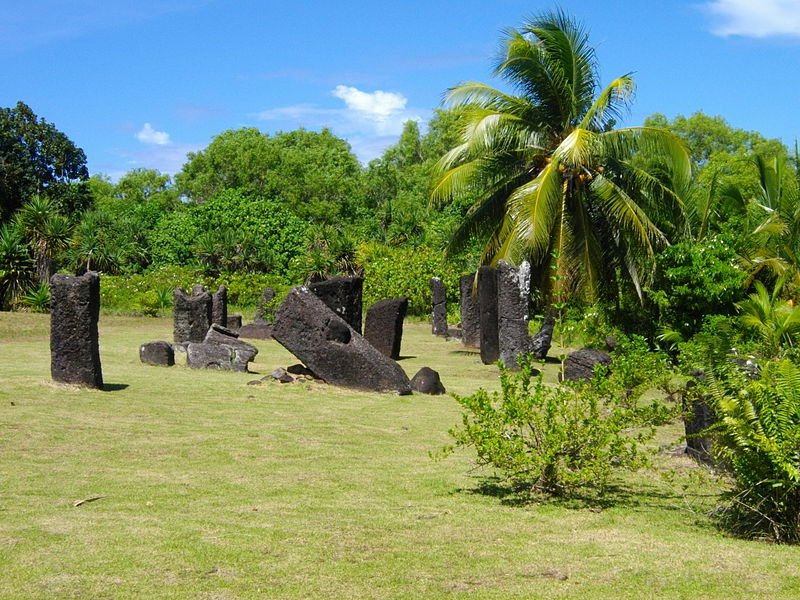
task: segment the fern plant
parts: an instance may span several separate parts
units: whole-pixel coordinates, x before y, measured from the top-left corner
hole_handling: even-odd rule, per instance
[[[734,488],[720,514],[723,525],[733,532],[750,537],[771,537],[775,542],[800,543],[800,366],[785,359],[766,363],[759,380],[746,382],[740,378],[731,379],[717,376],[711,376],[709,388],[718,420],[715,430],[715,448],[721,463],[730,471],[734,480]]]

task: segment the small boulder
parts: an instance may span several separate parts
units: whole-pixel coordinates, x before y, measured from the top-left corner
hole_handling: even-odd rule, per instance
[[[584,348],[577,351],[570,353],[564,361],[563,380],[577,381],[591,379],[596,365],[600,364],[607,365],[611,364],[611,358],[607,353],[594,349]]]
[[[446,393],[446,390],[440,379],[440,376],[438,372],[428,367],[422,367],[414,376],[411,380],[411,387],[414,391],[426,394],[435,395],[440,395]]]
[[[147,343],[141,345],[139,349],[139,355],[142,363],[159,366],[173,366],[175,363],[175,355],[173,347],[171,343],[164,341],[156,341]]]
[[[271,374],[272,379],[276,380],[281,383],[291,383],[295,381],[295,378],[287,372],[287,370],[279,367],[274,370]]]

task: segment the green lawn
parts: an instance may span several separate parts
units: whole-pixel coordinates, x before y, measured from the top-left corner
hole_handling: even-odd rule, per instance
[[[606,507],[567,504],[517,505],[480,490],[481,479],[466,451],[436,463],[427,455],[450,441],[446,431],[459,420],[459,406],[450,397],[400,396],[354,392],[317,383],[247,385],[278,367],[297,362],[275,342],[256,342],[261,351],[248,374],[143,366],[138,359],[139,343],[171,338],[172,320],[101,316],[101,354],[107,391],[91,391],[54,385],[49,378],[49,316],[0,313],[0,598],[717,598],[797,598],[800,593],[800,549],[728,538],[716,531],[706,513],[716,502],[711,483],[682,492],[681,484],[695,468],[690,461],[665,451],[657,457],[658,468],[624,478]],[[463,352],[460,343],[432,337],[428,324],[408,324],[400,363],[410,376],[424,364],[440,371],[447,389],[461,394],[498,385],[496,366],[483,366],[475,354]],[[660,443],[676,445],[681,429],[676,424],[659,431]],[[658,471],[675,470],[677,483],[669,486]]]

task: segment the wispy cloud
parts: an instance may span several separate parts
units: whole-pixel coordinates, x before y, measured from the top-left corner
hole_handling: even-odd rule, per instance
[[[153,128],[150,123],[146,122],[141,130],[138,131],[135,135],[136,139],[145,144],[162,146],[170,144],[170,137],[168,133],[162,131],[158,131]]]
[[[187,154],[191,152],[197,152],[203,149],[204,145],[198,144],[172,144],[161,146],[149,146],[145,149],[131,151],[129,150],[119,151],[117,155],[124,158],[130,169],[137,168],[143,168],[156,169],[160,172],[173,175],[179,172],[187,161]]]
[[[327,127],[334,133],[347,139],[355,153],[362,162],[366,162],[380,155],[385,148],[394,143],[402,131],[404,123],[409,120],[422,121],[427,111],[408,108],[408,100],[402,93],[377,90],[369,92],[351,86],[337,85],[331,92],[332,96],[342,101],[345,105],[340,108],[322,108],[314,104],[301,104],[273,108],[260,112],[255,116],[260,120],[278,123],[289,128],[304,127],[313,129]]]
[[[713,17],[712,33],[723,37],[734,36],[761,38],[776,36],[800,37],[800,0],[713,0],[702,5]]]

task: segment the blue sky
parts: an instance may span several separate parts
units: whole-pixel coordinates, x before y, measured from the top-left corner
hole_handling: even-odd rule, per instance
[[[294,1],[216,0],[0,0],[0,106],[11,107],[20,99],[66,134],[87,153],[90,171],[116,177],[133,168],[148,167],[175,174],[189,152],[203,149],[221,131],[248,126],[270,133],[303,127],[316,130],[326,126],[349,142],[361,160],[367,162],[396,140],[405,119],[427,120],[449,87],[464,81],[496,82],[489,73],[503,28],[519,26],[526,17],[560,6],[552,2],[497,0]],[[780,138],[790,146],[800,134],[800,0],[573,0],[561,4],[588,29],[599,59],[603,84],[624,73],[634,72],[638,92],[626,124],[640,124],[646,116],[659,111],[670,117],[699,111],[725,117],[733,126]]]

